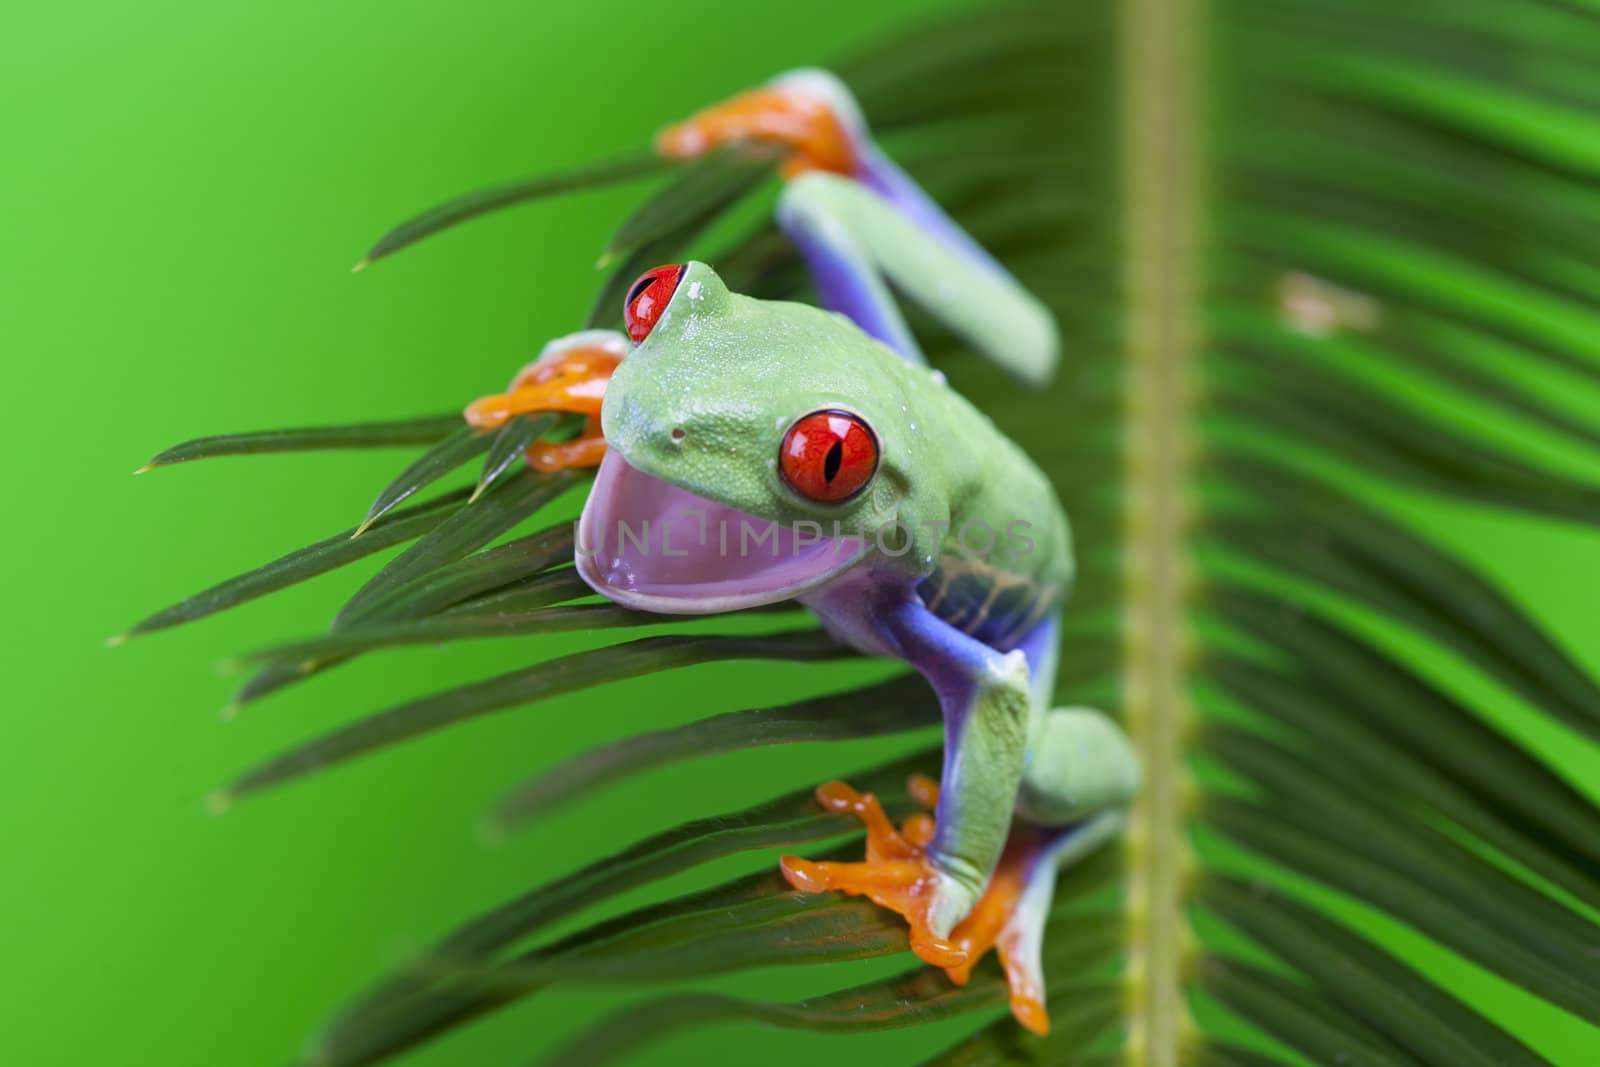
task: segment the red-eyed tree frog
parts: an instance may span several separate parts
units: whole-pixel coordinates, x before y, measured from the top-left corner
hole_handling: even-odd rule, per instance
[[[823,72],[801,70],[670,129],[658,141],[664,153],[683,156],[739,139],[778,140],[792,148],[778,218],[813,272],[824,309],[733,294],[703,262],[664,266],[643,275],[626,296],[626,335],[592,330],[556,342],[502,394],[469,407],[468,420],[488,427],[526,410],[564,410],[586,414],[589,428],[573,442],[537,446],[528,461],[543,468],[599,464],[579,525],[577,570],[595,591],[620,605],[658,612],[701,615],[794,599],[809,607],[836,638],[867,653],[901,659],[923,674],[937,695],[946,731],[941,780],[913,782],[913,794],[935,810],[894,827],[875,800],[835,781],[817,790],[821,804],[859,815],[867,827],[867,856],[859,863],[817,863],[785,855],[781,869],[795,890],[861,893],[907,918],[913,951],[961,983],[990,946],[999,949],[1017,1019],[1039,1033],[1047,1029],[1040,947],[1057,869],[1118,834],[1141,774],[1122,731],[1098,710],[1051,706],[1060,610],[1075,573],[1069,523],[1047,479],[1017,446],[925,364],[889,292],[885,279],[1019,379],[1043,384],[1056,362],[1057,336],[1050,315],[872,144],[853,100],[839,82]]]

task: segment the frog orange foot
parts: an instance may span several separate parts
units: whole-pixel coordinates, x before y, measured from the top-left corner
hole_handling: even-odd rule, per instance
[[[742,93],[661,131],[656,138],[657,152],[669,159],[690,159],[725,145],[759,143],[781,146],[789,150],[781,169],[786,178],[815,169],[844,174],[853,174],[857,164],[856,151],[846,128],[827,102],[792,86],[773,84]]]
[[[1031,877],[1041,866],[1054,874],[1040,836],[1027,827],[1016,827],[984,894],[946,939],[938,937],[929,926],[930,907],[942,876],[927,852],[936,828],[931,814],[912,814],[897,830],[873,794],[861,794],[842,782],[830,782],[817,789],[817,801],[831,810],[854,813],[867,828],[866,861],[853,863],[813,862],[790,854],[781,858],[781,869],[787,881],[799,892],[836,891],[865,896],[905,917],[910,928],[910,948],[925,963],[942,968],[955,984],[965,985],[974,967],[992,947],[997,950],[1007,978],[1012,1012],[1021,1024],[1040,1035],[1049,1031],[1039,959],[1043,922],[1054,880]],[[916,800],[930,810],[937,802],[938,786],[924,776],[913,776],[907,787]]]
[[[627,347],[612,335],[599,335],[594,341],[558,342],[518,374],[506,392],[483,397],[467,406],[463,414],[469,425],[481,429],[496,429],[518,415],[545,412],[569,412],[585,416],[583,429],[576,438],[562,442],[537,441],[525,451],[528,465],[542,472],[599,465],[606,451],[599,418],[606,387]]]

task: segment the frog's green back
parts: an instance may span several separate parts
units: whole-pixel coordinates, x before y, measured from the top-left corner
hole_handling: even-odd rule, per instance
[[[935,571],[920,583],[919,592],[932,611],[956,627],[998,647],[1009,648],[1063,601],[1070,590],[1075,567],[1070,526],[1051,484],[1031,459],[984,414],[933,374],[926,414],[943,440],[950,501],[950,525]]]

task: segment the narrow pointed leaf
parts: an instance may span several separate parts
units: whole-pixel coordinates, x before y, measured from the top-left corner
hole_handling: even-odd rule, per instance
[[[1244,415],[1257,424],[1295,434],[1368,471],[1493,504],[1586,523],[1600,519],[1600,491],[1544,471],[1506,451],[1476,441],[1421,412],[1387,400],[1378,392],[1304,361],[1279,361],[1254,350],[1244,354],[1252,369],[1251,380],[1232,387],[1219,386],[1215,392],[1217,410]]]
[[[526,469],[513,478],[502,479],[500,484],[461,510],[391,562],[357,591],[340,611],[335,625],[346,625],[363,616],[364,610],[402,587],[464,557],[520,524],[581,479],[571,471],[541,475]]]
[[[1313,484],[1285,468],[1230,453],[1223,469],[1252,489],[1295,501],[1293,516],[1267,522],[1227,519],[1215,524],[1231,543],[1388,611],[1458,651],[1471,662],[1578,728],[1600,737],[1600,688],[1509,599],[1468,567],[1436,549],[1399,524],[1353,498]]]
[[[1093,1055],[1084,1052],[1117,1025],[1126,993],[1116,985],[1072,980],[1077,969],[1059,955],[1049,955],[1043,962],[1052,993],[1047,1000],[1051,1033],[1042,1037],[1022,1030],[1008,1014],[937,1056],[923,1061],[921,1067],[1119,1067],[1127,1061],[1124,1053]],[[1046,944],[1051,947],[1060,933],[1053,922],[1048,929]],[[1046,948],[1047,953],[1060,953],[1059,949]],[[1085,931],[1090,938],[1097,936],[1096,931]]]
[[[557,1067],[564,1064],[604,1065],[678,1030],[720,1021],[741,1020],[778,1028],[831,1033],[858,1033],[915,1025],[973,1011],[989,1010],[1006,1002],[1006,987],[992,964],[987,962],[966,986],[956,986],[936,968],[920,966],[886,979],[787,1004],[772,1004],[715,994],[689,994],[660,998],[623,1010],[595,1025],[537,1062],[540,1067]],[[1064,1007],[1070,1000],[1089,1010],[1094,1025],[1102,1029],[1115,1017],[1116,992],[1106,985],[1087,990],[1067,982],[1087,965],[1106,959],[1114,948],[1114,921],[1107,915],[1095,915],[1050,923],[1048,943],[1072,945],[1072,957],[1059,951],[1048,963],[1064,990],[1058,1001]]]
[[[618,609],[596,615],[593,604],[575,614],[542,612],[539,608],[591,592],[573,570],[559,570],[508,584],[500,590],[436,615],[436,603],[484,579],[492,568],[475,569],[464,566],[445,579],[445,567],[412,586],[401,587],[391,605],[395,621],[388,622],[375,611],[356,626],[266,650],[245,659],[268,659],[264,666],[233,694],[231,706],[236,711],[288,686],[302,682],[372,650],[402,645],[535,632],[560,632],[588,626],[644,624],[648,617],[635,617]],[[553,537],[529,536],[560,552],[566,531],[564,527]],[[520,552],[497,558],[495,567],[535,558]],[[512,543],[501,547],[536,552],[543,546]]]
[[[358,269],[443,230],[478,216],[521,203],[565,193],[600,187],[646,176],[664,169],[669,164],[653,154],[642,154],[586,166],[567,172],[524,179],[475,191],[442,203],[406,221],[384,235],[370,248]]]
[[[338,426],[316,427],[219,435],[189,440],[156,454],[146,465],[144,470],[218,456],[352,449],[370,449],[432,444],[444,438],[460,425],[459,416],[442,415],[429,417]]]
[[[471,958],[502,949],[582,907],[589,907],[622,890],[745,850],[782,846],[793,847],[858,831],[859,823],[851,816],[830,812],[815,803],[814,788],[806,787],[748,808],[689,823],[644,840],[575,873],[541,887],[465,925],[437,946],[436,955],[449,958]],[[911,809],[905,786],[908,777],[937,763],[937,750],[927,750],[848,776],[857,788],[877,796],[891,814],[904,814]]]
[[[649,638],[572,655],[395,706],[270,760],[232,782],[224,795],[238,798],[336,765],[347,760],[471,718],[610,681],[688,665],[729,659],[764,658],[800,661],[833,658],[850,653],[817,630],[797,635],[781,634],[767,637],[669,636]]]
[[[288,554],[261,567],[211,587],[140,621],[127,632],[128,636],[147,633],[203,618],[335,569],[432,531],[449,518],[466,501],[466,490],[449,493],[382,519],[358,540],[352,540],[353,528]]]
[[[1339,777],[1322,769],[1326,764],[1248,731],[1215,724],[1206,731],[1204,747],[1223,756],[1231,769],[1264,787],[1286,821],[1307,826],[1336,810],[1340,817],[1336,825],[1322,824],[1315,841],[1352,850],[1362,849],[1373,862],[1383,858],[1394,874],[1406,876],[1419,894],[1432,896],[1474,917],[1491,941],[1504,935],[1553,973],[1565,972],[1581,987],[1590,985],[1600,995],[1600,982],[1590,980],[1586,962],[1600,947],[1600,929],[1574,912],[1496,868],[1485,859],[1442,834],[1431,821],[1412,818],[1370,782],[1359,799],[1339,799]]]
[[[536,579],[545,571],[573,562],[574,524],[563,522],[469,555],[453,563],[441,566],[421,577],[374,599],[362,613],[363,624],[376,624],[390,620],[420,618]]]
[[[685,224],[717,213],[749,192],[773,171],[776,156],[769,152],[722,151],[689,163],[666,185],[621,224],[608,243],[603,258],[610,259],[625,255],[677,232]]]
[[[919,677],[907,677],[868,687],[777,707],[731,712],[670,729],[637,734],[591,750],[554,767],[511,792],[495,808],[495,821],[508,828],[544,815],[614,781],[671,762],[756,746],[869,737],[932,726],[939,721],[937,707],[927,683]]]
[[[1424,818],[1442,817],[1593,906],[1600,906],[1600,865],[1592,855],[1600,828],[1570,845],[1561,838],[1560,821],[1579,799],[1570,787],[1475,721],[1447,722],[1416,744],[1401,731],[1425,730],[1439,718],[1421,711],[1401,729],[1379,733],[1391,723],[1410,718],[1402,700],[1386,700],[1381,709],[1369,708],[1365,691],[1352,691],[1338,679],[1293,679],[1223,656],[1209,665],[1206,674],[1244,704],[1269,714],[1272,722],[1303,732],[1306,746],[1336,757],[1351,775],[1393,794],[1393,803],[1422,809]],[[1579,809],[1578,821],[1595,822]]]
[[[1193,1051],[1193,1067],[1288,1067],[1284,1062],[1257,1051],[1245,1049],[1212,1039],[1208,1039]]]
[[[607,603],[543,607],[513,612],[477,613],[455,611],[419,620],[338,630],[325,636],[277,646],[252,654],[252,658],[281,662],[314,661],[355,655],[382,648],[414,644],[440,644],[460,640],[658,625],[680,622],[680,617],[633,611]],[[563,599],[590,594],[590,590],[574,572],[559,572],[541,580],[544,588],[528,587],[527,594]]]
[[[518,943],[555,922],[621,892],[739,852],[758,848],[800,845],[853,833],[860,828],[855,818],[827,811],[815,803],[813,788],[806,788],[746,809],[690,823],[656,835],[514,899],[466,923],[430,949],[423,960],[461,962],[485,959]],[[386,1019],[406,1018],[406,1033],[422,1017],[406,1010],[430,989],[437,966],[411,967],[389,978],[353,1002],[325,1029],[319,1043],[326,1048],[375,1047],[394,1038]],[[911,806],[903,785],[910,774],[936,766],[938,753],[930,750],[849,777],[861,788],[878,796],[892,816],[904,814]]]
[[[739,902],[660,918],[615,932],[608,939],[536,952],[505,965],[444,967],[440,974],[456,988],[500,994],[538,989],[559,982],[627,984],[706,977],[763,966],[792,966],[865,959],[906,952],[908,945],[904,921],[862,897],[788,892],[755,896]]]
[[[234,691],[224,712],[224,717],[230,717],[267,697],[288,687],[310,679],[349,660],[350,655],[333,655],[323,658],[310,658],[294,661],[277,661],[264,666]],[[220,805],[225,803],[225,794],[218,794],[215,801]]]
[[[1461,906],[1418,884],[1389,865],[1400,858],[1386,852],[1382,860],[1374,859],[1364,847],[1360,852],[1320,836],[1321,823],[1329,817],[1322,811],[1312,817],[1276,804],[1269,809],[1239,801],[1214,798],[1208,802],[1206,819],[1236,841],[1332,887],[1354,894],[1529,990],[1590,1020],[1600,1019],[1600,990],[1589,975],[1574,973],[1573,967],[1522,944],[1514,934],[1493,928],[1493,920],[1470,906]]]
[[[1451,1064],[1455,1067],[1542,1067],[1547,1061],[1426,979],[1342,926],[1279,894],[1227,878],[1210,878],[1204,886],[1203,899],[1241,932],[1272,948],[1287,963],[1319,983],[1323,993],[1423,1063]]]
[[[564,421],[561,415],[552,413],[540,415],[520,415],[513,418],[496,433],[486,455],[474,495],[481,494],[520,459],[532,443]]]
[[[1245,1017],[1262,1022],[1266,1030],[1315,1061],[1324,1064],[1360,1064],[1364,1067],[1418,1067],[1418,1062],[1354,1018],[1331,1009],[1296,986],[1245,963],[1210,956],[1203,962],[1202,981],[1209,993]]]
[[[457,469],[490,446],[492,435],[483,433],[463,424],[453,433],[436,444],[408,466],[378,494],[358,529],[358,534],[402,502],[429,485]]]

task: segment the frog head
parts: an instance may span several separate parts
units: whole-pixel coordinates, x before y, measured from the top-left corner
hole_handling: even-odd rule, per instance
[[[650,271],[629,292],[629,334],[637,344],[616,369],[606,390],[601,417],[608,450],[579,523],[578,571],[596,591],[625,607],[682,614],[719,612],[795,598],[862,566],[891,567],[914,574],[931,570],[947,510],[938,451],[927,432],[919,432],[913,399],[926,384],[927,368],[907,363],[841,315],[798,303],[763,301],[730,292],[709,266],[695,262]]]

